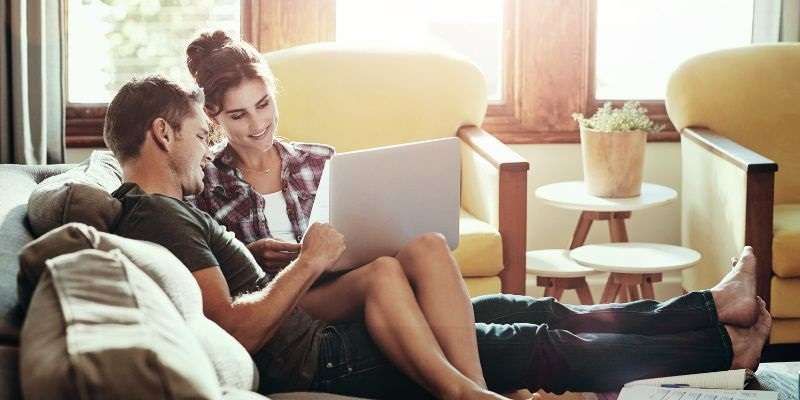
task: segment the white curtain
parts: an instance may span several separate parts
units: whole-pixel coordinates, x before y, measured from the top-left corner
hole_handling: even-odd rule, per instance
[[[60,0],[6,0],[0,8],[5,29],[0,32],[0,163],[37,164],[60,163],[64,161],[64,104],[62,4]]]
[[[753,43],[795,42],[800,41],[800,0],[754,0],[754,7],[753,30]]]

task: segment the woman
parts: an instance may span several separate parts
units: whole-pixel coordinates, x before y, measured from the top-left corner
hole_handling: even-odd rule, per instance
[[[427,234],[413,240],[394,257],[383,257],[309,289],[299,304],[314,317],[334,324],[321,340],[319,375],[310,388],[369,397],[404,395],[390,390],[409,385],[392,385],[392,372],[376,373],[374,364],[354,372],[350,364],[339,376],[328,372],[333,362],[373,343],[404,374],[438,397],[495,398],[499,396],[486,390],[488,380],[492,389],[510,391],[527,387],[551,390],[609,390],[631,379],[664,374],[678,374],[752,365],[758,357],[744,343],[748,340],[764,341],[768,315],[755,299],[754,281],[740,271],[753,269],[754,259],[710,291],[692,293],[663,304],[651,301],[591,307],[567,307],[550,299],[536,300],[522,296],[486,296],[470,301],[459,270],[441,234]],[[230,39],[223,31],[201,34],[187,49],[189,70],[206,95],[206,112],[227,141],[205,168],[205,190],[194,199],[197,205],[229,228],[244,242],[265,269],[274,273],[298,255],[324,162],[334,151],[328,146],[287,142],[277,137],[278,113],[275,101],[275,84],[266,63],[251,45]],[[370,338],[363,338],[358,328],[336,323],[362,320]],[[609,365],[623,365],[630,367],[617,371]],[[383,283],[394,276],[391,286]]]
[[[206,110],[215,128],[224,132],[227,144],[205,168],[205,191],[194,199],[199,207],[207,211],[231,230],[243,241],[266,270],[274,273],[294,258],[300,249],[299,243],[307,227],[311,208],[324,163],[333,153],[333,148],[324,145],[293,143],[277,137],[278,111],[275,102],[275,82],[267,65],[253,47],[243,42],[235,42],[221,31],[199,36],[187,49],[189,69],[206,95]],[[300,304],[314,317],[331,322],[361,319],[370,304],[386,301],[387,294],[370,291],[374,279],[384,279],[387,269],[401,267],[409,283],[407,291],[390,299],[395,303],[407,298],[406,304],[396,304],[408,312],[390,312],[380,317],[392,320],[366,319],[370,333],[382,348],[405,372],[436,393],[457,382],[477,392],[482,392],[486,385],[479,362],[472,307],[458,267],[449,252],[444,238],[438,234],[425,234],[413,240],[393,258],[382,258],[310,289]]]

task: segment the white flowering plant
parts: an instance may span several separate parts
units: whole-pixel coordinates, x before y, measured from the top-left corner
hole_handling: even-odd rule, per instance
[[[582,113],[575,113],[571,115],[575,119],[581,127],[604,132],[619,132],[636,131],[657,132],[662,130],[665,126],[654,124],[647,115],[647,109],[641,106],[639,102],[635,101],[628,101],[620,108],[613,108],[611,102],[606,102],[602,107],[598,109],[594,115],[586,119]]]

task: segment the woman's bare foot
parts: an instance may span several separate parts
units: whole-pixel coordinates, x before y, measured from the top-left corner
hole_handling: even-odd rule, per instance
[[[766,305],[762,299],[758,298],[759,314],[755,323],[749,328],[740,328],[727,325],[725,327],[731,339],[734,356],[730,369],[749,369],[753,371],[757,369],[760,359],[762,351],[770,332],[772,321],[771,317],[766,309]]]
[[[715,301],[719,321],[723,324],[747,328],[754,324],[759,316],[759,307],[756,298],[756,260],[751,247],[747,246],[742,251],[737,262],[729,273],[715,286],[710,290]]]
[[[474,390],[470,390],[464,393],[459,397],[460,399],[469,400],[512,400],[507,397],[501,395],[479,387],[476,387]]]

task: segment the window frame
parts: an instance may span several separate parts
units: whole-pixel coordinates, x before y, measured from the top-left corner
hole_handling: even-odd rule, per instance
[[[577,112],[592,114],[604,101],[595,99],[594,91],[596,18],[597,0],[504,0],[503,75],[503,99],[499,102],[490,102],[482,128],[508,144],[579,143],[579,131],[570,114]],[[335,40],[335,0],[277,0],[266,2],[255,0],[241,0],[241,30],[243,38],[265,52],[302,44]],[[103,147],[102,128],[107,104],[86,104],[68,103],[66,109],[66,146],[71,147]],[[649,142],[678,141],[680,137],[667,117],[664,101],[640,101],[654,121],[666,125],[665,131],[648,135]],[[617,106],[625,101],[611,101]]]
[[[68,96],[65,108],[65,144],[67,148],[87,148],[106,147],[103,138],[103,127],[108,103],[78,103],[68,102]],[[253,10],[258,10],[259,0],[240,0],[241,6],[240,31],[244,40],[250,41],[253,36]],[[65,35],[68,39],[69,31],[67,23],[68,2],[64,2],[65,13],[63,19],[65,28]],[[69,52],[65,52],[65,64],[64,78],[68,80],[68,62]]]

